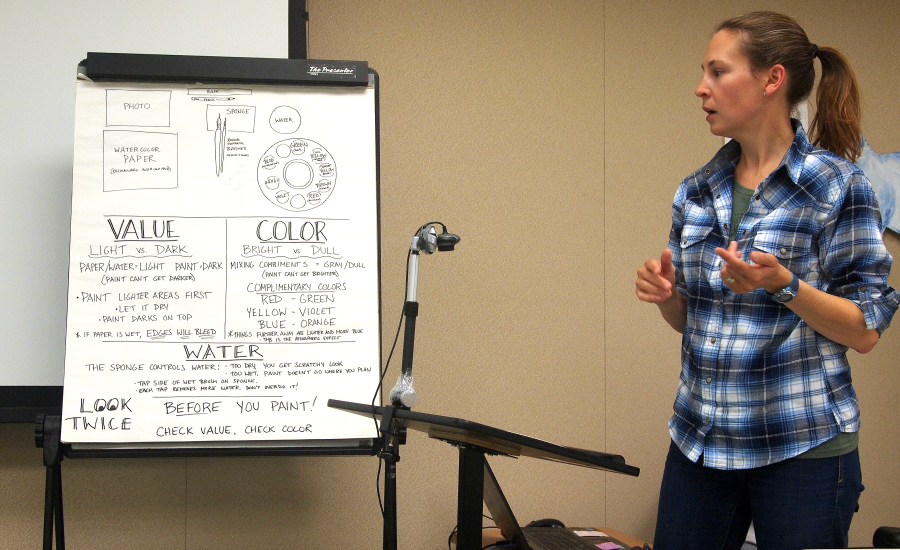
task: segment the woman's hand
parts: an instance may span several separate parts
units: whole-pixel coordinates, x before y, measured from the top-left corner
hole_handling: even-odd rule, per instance
[[[671,250],[665,249],[662,253],[659,261],[649,258],[637,272],[638,277],[636,283],[636,294],[640,300],[652,303],[659,303],[668,300],[673,294],[675,282],[675,273]]]
[[[774,255],[757,251],[751,251],[750,257],[752,264],[741,260],[742,255],[737,249],[737,242],[732,240],[727,249],[719,247],[714,250],[725,263],[720,275],[725,284],[735,293],[742,294],[761,288],[772,294],[789,285],[793,277],[792,273],[780,264]]]
[[[797,295],[784,305],[796,314],[818,333],[838,343],[849,347],[861,353],[867,353],[877,344],[879,337],[877,330],[867,328],[862,310],[852,301],[819,290],[801,280]],[[745,293],[762,288],[771,295],[791,284],[794,275],[777,261],[774,255],[757,251],[750,252],[751,264],[743,261],[736,242],[732,242],[727,249],[717,247],[716,252],[725,263],[720,275],[727,286],[735,293]]]
[[[672,260],[672,252],[668,249],[664,249],[659,260],[649,259],[638,269],[635,291],[638,298],[643,301],[656,304],[667,323],[678,332],[683,332],[687,316],[686,299],[675,290],[675,270]]]

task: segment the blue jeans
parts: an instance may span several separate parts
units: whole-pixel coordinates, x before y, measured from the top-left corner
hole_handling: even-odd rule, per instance
[[[669,450],[662,482],[654,545],[654,550],[728,550],[741,548],[752,520],[759,550],[788,550],[810,548],[846,548],[848,544],[848,530],[862,490],[860,463],[857,449],[840,457],[816,459],[791,459],[764,467],[746,470],[720,470],[693,463],[672,443]]]

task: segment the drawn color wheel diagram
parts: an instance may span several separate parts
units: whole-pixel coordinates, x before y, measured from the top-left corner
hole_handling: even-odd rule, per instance
[[[297,138],[292,138],[277,142],[264,153],[259,162],[257,175],[260,188],[268,200],[279,207],[296,212],[313,209],[319,206],[327,200],[334,188],[336,179],[336,167],[333,159],[325,148],[312,140]]]

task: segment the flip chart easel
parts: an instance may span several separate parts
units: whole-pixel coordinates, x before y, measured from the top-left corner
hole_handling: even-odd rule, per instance
[[[287,59],[261,59],[90,53],[79,68],[65,381],[61,416],[38,417],[35,442],[43,449],[47,474],[45,548],[56,524],[58,548],[62,548],[62,494],[59,468],[62,458],[374,454],[376,434],[370,418],[351,421],[324,403],[333,397],[369,400],[377,387],[380,364],[380,261],[378,201],[378,77],[364,62]]]
[[[76,128],[62,441],[78,447],[159,447],[260,445],[326,445],[374,438],[372,425],[364,421],[349,422],[323,405],[337,395],[369,400],[377,385],[380,361],[376,78],[364,62],[192,57],[90,53],[76,87]]]

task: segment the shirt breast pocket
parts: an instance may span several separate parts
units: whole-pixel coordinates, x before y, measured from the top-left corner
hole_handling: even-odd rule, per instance
[[[811,270],[814,260],[812,248],[812,236],[808,234],[787,231],[771,230],[760,231],[754,238],[753,248],[774,255],[783,266],[802,279]]]
[[[704,265],[704,256],[707,251],[707,242],[715,224],[714,214],[707,209],[695,206],[685,210],[685,222],[682,228],[679,242],[681,267],[685,280],[689,285],[696,282],[702,277]]]

